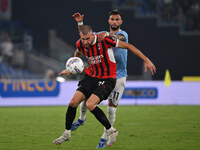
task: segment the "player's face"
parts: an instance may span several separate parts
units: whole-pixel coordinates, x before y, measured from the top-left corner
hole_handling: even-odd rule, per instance
[[[116,29],[117,31],[120,27],[123,21],[122,20],[120,15],[111,15],[109,18],[108,23],[110,24],[110,28],[115,31]]]
[[[91,44],[92,46],[92,44],[94,41],[94,34],[91,32],[90,32],[85,35],[83,35],[80,31],[80,38],[82,42],[85,47],[89,47]]]

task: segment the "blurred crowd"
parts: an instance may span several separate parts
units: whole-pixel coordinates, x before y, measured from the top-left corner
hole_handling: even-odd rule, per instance
[[[159,16],[157,17],[161,19],[161,24],[167,24],[171,25],[172,24],[181,25],[184,31],[196,31],[200,32],[200,0],[118,0],[118,6],[119,8],[123,8],[126,6],[130,8],[130,5],[132,5],[132,8],[135,9],[137,14],[144,16]]]
[[[17,49],[15,45],[16,43],[13,42],[11,37],[7,31],[5,30],[1,30],[0,33],[0,79],[17,79],[23,77],[29,77],[30,75],[29,71],[28,70],[24,68],[25,64],[24,57],[24,52],[21,50]]]
[[[14,54],[14,49],[13,44],[11,38],[8,33],[3,30],[1,30],[0,33],[0,64],[4,62],[9,66],[11,66],[12,59]]]
[[[200,0],[162,0],[160,4],[161,8],[161,17],[164,22],[169,23],[179,23],[179,22],[184,26],[184,30],[189,31],[193,31],[197,30],[200,31]]]

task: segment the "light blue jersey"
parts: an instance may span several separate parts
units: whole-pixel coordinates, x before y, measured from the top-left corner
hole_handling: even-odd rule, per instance
[[[117,77],[117,79],[123,77],[127,77],[127,56],[128,52],[127,49],[117,48],[118,47],[113,47],[113,50],[116,63]],[[120,34],[124,36],[125,37],[125,41],[123,42],[128,42],[128,35],[125,31],[121,30],[118,30],[120,31],[114,34]],[[106,32],[108,31],[102,31],[100,32],[93,32],[97,34],[99,33]]]
[[[114,47],[113,49],[116,62],[117,75],[117,79],[123,77],[127,77],[127,56],[128,52],[127,49],[118,48]],[[119,34],[124,35],[125,39],[125,41],[123,41],[128,43],[128,35],[125,31],[121,30],[118,32],[114,34]]]

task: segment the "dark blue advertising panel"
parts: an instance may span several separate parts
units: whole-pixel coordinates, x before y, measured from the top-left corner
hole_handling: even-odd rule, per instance
[[[135,98],[140,99],[156,99],[158,96],[158,89],[153,87],[141,87],[139,88],[131,87],[129,88],[125,88],[124,92],[122,96],[122,98],[129,99],[137,99]]]
[[[18,81],[13,80],[13,81],[6,80],[8,81],[0,82],[0,96],[3,97],[40,97],[47,97],[58,96],[60,89],[60,83],[55,81],[51,81],[33,80]]]

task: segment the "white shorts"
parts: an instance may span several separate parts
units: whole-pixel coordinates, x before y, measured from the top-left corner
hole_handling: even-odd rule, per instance
[[[118,78],[116,81],[116,83],[115,87],[109,96],[108,99],[112,100],[112,102],[116,107],[118,105],[120,100],[125,88],[126,78],[127,77],[120,77],[122,78]]]

